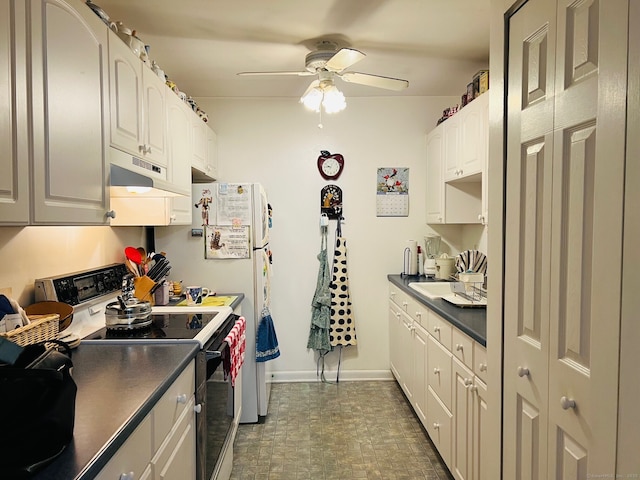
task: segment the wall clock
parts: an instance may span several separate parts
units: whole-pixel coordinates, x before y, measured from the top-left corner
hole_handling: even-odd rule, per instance
[[[344,167],[344,157],[340,154],[332,154],[328,151],[322,150],[320,156],[318,157],[317,164],[318,169],[323,178],[329,180],[334,180],[338,178],[342,172]]]
[[[336,185],[327,185],[321,189],[321,214],[326,214],[331,219],[339,219],[343,212],[342,197],[342,190]]]

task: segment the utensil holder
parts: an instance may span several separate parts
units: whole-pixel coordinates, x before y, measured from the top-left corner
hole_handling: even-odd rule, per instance
[[[154,297],[151,291],[155,286],[157,284],[147,276],[143,276],[134,278],[134,296],[140,301],[149,301],[153,306],[154,302]]]

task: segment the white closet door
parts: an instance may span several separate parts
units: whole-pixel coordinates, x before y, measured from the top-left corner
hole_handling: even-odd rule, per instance
[[[558,0],[557,20],[556,106],[554,116],[554,155],[551,260],[549,404],[549,461],[548,478],[576,480],[598,475],[613,475],[615,471],[620,314],[625,125],[626,61],[628,0]]]
[[[549,2],[529,1],[510,19],[509,56],[507,164],[505,240],[504,347],[505,362],[504,379],[504,434],[505,438],[504,479],[546,480],[547,452],[547,417],[549,346],[549,296],[553,133],[555,45],[555,8]]]

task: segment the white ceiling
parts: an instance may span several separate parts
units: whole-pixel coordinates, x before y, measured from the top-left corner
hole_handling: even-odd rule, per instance
[[[120,21],[137,32],[137,36],[150,47],[150,55],[183,92],[195,97],[299,97],[314,77],[281,76],[257,77],[239,77],[236,73],[246,71],[303,71],[305,54],[314,49],[317,39],[331,39],[338,42],[339,47],[348,46],[362,51],[368,56],[348,70],[409,80],[409,87],[401,93],[339,81],[338,86],[347,96],[410,95],[419,96],[462,95],[474,72],[489,65],[489,0],[173,0],[94,0],[113,21]]]

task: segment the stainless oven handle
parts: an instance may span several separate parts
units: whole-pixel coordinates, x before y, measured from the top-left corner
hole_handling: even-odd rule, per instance
[[[222,356],[222,352],[220,351],[216,351],[206,350],[205,353],[207,362],[208,361],[214,359],[219,358]]]

